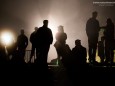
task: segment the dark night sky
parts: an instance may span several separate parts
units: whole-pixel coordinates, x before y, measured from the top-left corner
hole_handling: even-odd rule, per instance
[[[115,4],[112,6],[106,6],[94,5],[93,2],[98,1],[107,1],[105,0],[0,0],[0,28],[7,27],[12,28],[18,36],[20,28],[23,27],[24,27],[25,31],[25,33],[28,37],[29,38],[30,33],[33,31],[35,26],[41,27],[40,26],[42,25],[42,21],[45,19],[48,19],[49,21],[49,27],[52,29],[54,37],[57,30],[57,26],[62,25],[64,26],[64,29],[68,36],[67,43],[68,44],[69,44],[71,49],[75,46],[74,43],[75,40],[79,38],[80,40],[81,38],[82,44],[83,46],[87,47],[87,37],[85,32],[85,28],[86,22],[91,16],[91,14],[93,11],[97,11],[99,13],[97,18],[99,21],[101,26],[106,25],[106,20],[108,17],[112,18],[112,19],[115,24]],[[52,58],[56,58],[56,54],[55,49],[52,44],[49,54],[50,61]],[[29,44],[28,49],[30,49],[31,44]],[[111,1],[113,0],[108,0]],[[55,38],[54,41],[55,43]]]

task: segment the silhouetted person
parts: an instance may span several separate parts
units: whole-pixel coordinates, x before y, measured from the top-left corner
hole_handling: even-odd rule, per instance
[[[0,63],[6,63],[6,57],[5,48],[1,43],[0,45]]]
[[[57,56],[57,58],[60,59],[61,59],[63,52],[64,47],[65,48],[66,43],[67,35],[64,31],[63,26],[59,26],[58,28],[58,32],[56,34],[56,41],[54,45],[55,49],[56,48],[58,58]]]
[[[105,40],[104,37],[101,37],[101,41],[98,42],[98,56],[100,57],[101,63],[104,63],[105,56],[105,52],[104,41]]]
[[[12,44],[13,45],[7,46],[7,54],[9,62],[13,57],[14,59],[14,55],[17,48],[17,43],[13,41]]]
[[[28,39],[26,35],[25,37],[24,30],[19,31],[22,33],[18,36],[17,41],[17,47],[19,55],[19,62],[22,62],[23,64],[25,55],[27,44],[28,46]]]
[[[96,61],[96,52],[98,40],[99,30],[100,30],[99,21],[96,19],[98,14],[97,12],[93,12],[92,14],[92,18],[89,19],[86,24],[86,33],[88,37],[88,41],[89,51],[88,49],[89,57],[89,62],[95,63]]]
[[[87,53],[86,48],[81,45],[81,40],[77,39],[76,41],[75,39],[75,46],[72,50],[72,64],[74,64],[74,66],[81,65],[87,64],[86,63],[86,59],[87,61],[86,56],[87,58]]]
[[[12,50],[11,48],[11,53],[10,53],[12,57],[11,62],[12,63],[16,64],[18,62],[19,58],[19,56],[17,48],[17,43],[16,41],[13,45]]]
[[[31,58],[36,55],[34,54],[35,52],[36,45],[36,41],[35,38],[36,40],[36,35],[38,28],[39,27],[35,27],[35,31],[32,33],[31,33],[30,37],[30,41],[32,45],[30,57],[30,62],[31,60]]]
[[[105,34],[104,32],[105,38],[105,50],[106,62],[105,60],[106,63],[110,62],[113,63],[114,53],[113,49],[114,51],[114,25],[111,19],[109,17],[107,20],[107,25],[105,27]]]
[[[51,45],[53,41],[53,37],[52,32],[50,28],[48,28],[48,20],[44,20],[43,22],[43,26],[38,29],[36,35],[36,44],[37,42],[36,47],[36,52],[37,56],[36,63],[40,64],[40,66],[45,66],[46,65],[47,67],[47,61],[48,53],[50,48],[50,44]]]

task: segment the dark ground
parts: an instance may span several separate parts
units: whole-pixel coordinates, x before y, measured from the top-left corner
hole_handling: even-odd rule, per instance
[[[115,78],[115,67],[113,66],[99,66],[101,65],[96,66],[92,66],[88,64],[86,66],[82,67],[70,68],[68,71],[65,67],[61,66],[50,66],[47,71],[47,69],[44,69],[37,65],[28,65],[30,64],[23,65],[25,64],[21,65],[17,64],[17,65],[12,64],[4,65],[2,64],[0,67],[0,82],[1,82],[5,85],[6,84],[14,85],[18,85],[18,84],[22,85],[26,83],[26,85],[31,85],[32,83],[32,86],[36,85],[41,86],[81,86],[85,84],[86,85],[99,85],[100,83],[102,84],[109,83],[110,86],[111,86],[110,84],[114,83],[113,81]],[[1,81],[5,81],[5,83],[4,83]]]

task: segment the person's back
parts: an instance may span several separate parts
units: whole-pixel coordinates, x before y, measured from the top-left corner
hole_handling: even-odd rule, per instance
[[[107,19],[107,24],[105,28],[105,34],[104,32],[105,38],[105,40],[112,41],[110,40],[114,40],[114,25],[111,19]]]
[[[38,28],[39,27],[35,27],[35,31],[31,33],[30,38],[30,42],[33,44],[35,44],[36,40],[34,39],[36,39],[36,35]]]
[[[32,47],[31,48],[30,61],[29,61],[30,63],[33,56],[35,57],[35,51],[37,43],[36,42],[36,35],[38,28],[39,27],[35,27],[35,31],[31,33],[30,37],[29,41],[30,40]]]
[[[76,40],[75,42],[76,46],[72,49],[72,54],[73,64],[85,64],[86,62],[87,53],[86,52],[86,48],[81,45],[80,40]]]
[[[99,31],[100,29],[99,22],[96,18],[97,16],[97,12],[93,12],[92,14],[92,18],[89,19],[86,24],[86,33],[89,39],[89,36],[91,38],[98,37]]]
[[[104,32],[105,38],[105,51],[106,61],[104,62],[109,63],[107,62],[113,63],[114,53],[113,49],[114,51],[114,25],[111,19],[109,17],[107,20],[107,24],[105,28],[105,34]]]
[[[43,26],[44,27],[40,27],[37,32],[36,35],[37,36],[36,39],[38,41],[36,41],[39,47],[41,46],[43,46],[52,44],[53,39],[51,29],[48,28]],[[39,46],[39,45],[40,45],[40,46]]]
[[[18,38],[18,48],[21,49],[25,49],[27,44],[26,45],[27,39],[28,38],[24,35],[20,35]]]
[[[98,40],[99,32],[100,28],[98,20],[96,19],[98,14],[97,12],[93,12],[92,14],[92,18],[89,19],[86,24],[86,32],[88,39],[88,43],[89,51],[88,49],[89,57],[89,62],[92,63],[97,63],[96,60],[96,52]]]
[[[26,35],[25,37],[24,30],[21,30],[21,34],[18,36],[17,41],[17,45],[18,49],[25,49],[26,48],[28,44],[28,39]]]
[[[43,26],[38,29],[36,35],[36,44],[37,42],[36,48],[36,52],[37,56],[36,63],[41,63],[39,64],[47,65],[47,58],[50,47],[50,43],[51,45],[53,41],[53,37],[51,29],[48,28],[48,20],[44,20],[43,22]]]
[[[19,63],[24,63],[24,60],[26,48],[28,44],[28,39],[24,34],[24,30],[21,30],[21,35],[18,36],[17,41],[17,45],[19,58]]]
[[[94,17],[91,18],[87,21],[86,26],[86,32],[89,38],[90,37],[97,36],[99,31],[99,22],[95,17],[96,13],[93,14]]]

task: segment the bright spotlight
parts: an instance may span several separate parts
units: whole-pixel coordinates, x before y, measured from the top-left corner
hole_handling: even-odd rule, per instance
[[[7,45],[11,45],[14,41],[14,37],[12,33],[10,32],[2,32],[1,35],[1,41],[2,45],[9,46]]]
[[[50,15],[48,21],[49,19],[49,28],[53,29],[52,30],[53,35],[54,39],[57,32],[57,27],[58,27],[57,23],[53,17],[51,16]]]

